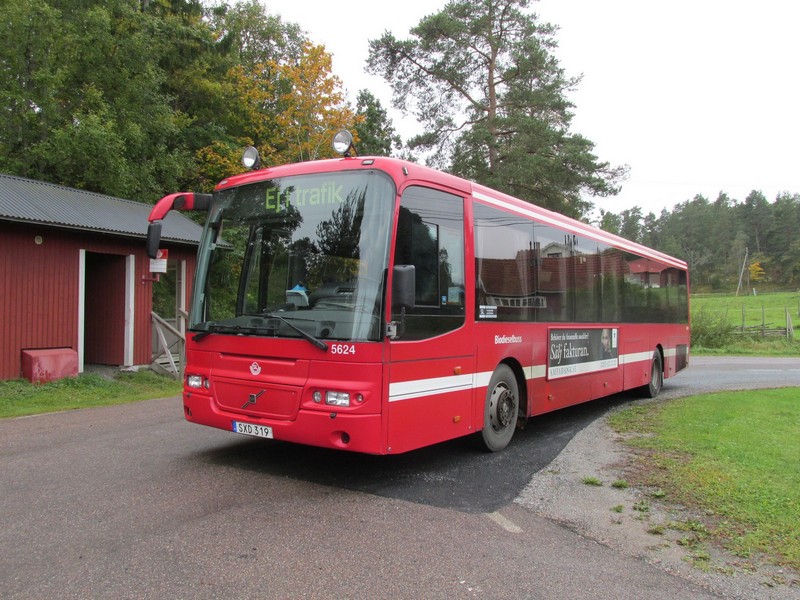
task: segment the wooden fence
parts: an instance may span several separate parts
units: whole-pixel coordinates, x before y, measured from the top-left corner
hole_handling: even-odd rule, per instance
[[[151,311],[151,316],[157,340],[156,349],[153,353],[151,367],[154,371],[171,376],[179,380],[183,377],[183,366],[185,359],[185,330],[188,313],[178,309],[177,329],[156,313]]]
[[[755,337],[785,337],[789,339],[794,339],[793,326],[790,309],[784,308],[784,315],[785,319],[783,323],[768,322],[766,316],[766,312],[763,305],[761,309],[761,324],[747,324],[747,311],[745,305],[742,305],[742,314],[741,325],[735,328],[733,333]]]

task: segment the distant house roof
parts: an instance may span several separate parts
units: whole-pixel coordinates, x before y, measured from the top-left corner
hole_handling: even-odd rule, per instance
[[[631,274],[638,274],[647,273],[651,274],[660,273],[669,267],[668,266],[658,262],[645,258],[642,258],[629,262],[629,266]]]
[[[61,227],[145,238],[147,232],[148,222],[147,217],[152,207],[146,204],[19,177],[0,174],[0,220],[44,224]],[[171,211],[163,221],[162,230],[162,240],[198,245],[202,231],[201,227],[183,215]]]

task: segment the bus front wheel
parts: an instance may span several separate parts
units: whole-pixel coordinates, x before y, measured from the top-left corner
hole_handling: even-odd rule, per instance
[[[659,394],[663,385],[663,374],[662,361],[660,352],[656,349],[651,365],[651,371],[649,383],[642,388],[647,398],[656,398]]]
[[[499,365],[492,376],[487,391],[484,414],[484,424],[482,432],[483,444],[487,450],[494,452],[504,449],[509,443],[515,430],[519,411],[519,394],[517,381],[511,369],[506,365]]]

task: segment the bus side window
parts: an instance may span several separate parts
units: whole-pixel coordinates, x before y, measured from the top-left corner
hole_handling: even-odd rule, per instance
[[[415,340],[429,338],[455,329],[463,325],[465,320],[464,277],[464,219],[463,198],[436,190],[419,186],[411,186],[404,191],[401,202],[395,249],[395,265],[413,265],[415,269],[415,307],[406,313],[403,340]],[[399,320],[400,315],[392,314],[392,320]]]

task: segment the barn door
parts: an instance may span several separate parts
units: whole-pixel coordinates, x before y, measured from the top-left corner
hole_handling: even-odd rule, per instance
[[[130,280],[133,271],[132,256],[87,252],[82,252],[84,277],[82,310],[83,316],[83,363],[88,364],[119,365],[129,365],[133,363],[132,349],[133,345],[132,322],[133,306]]]

